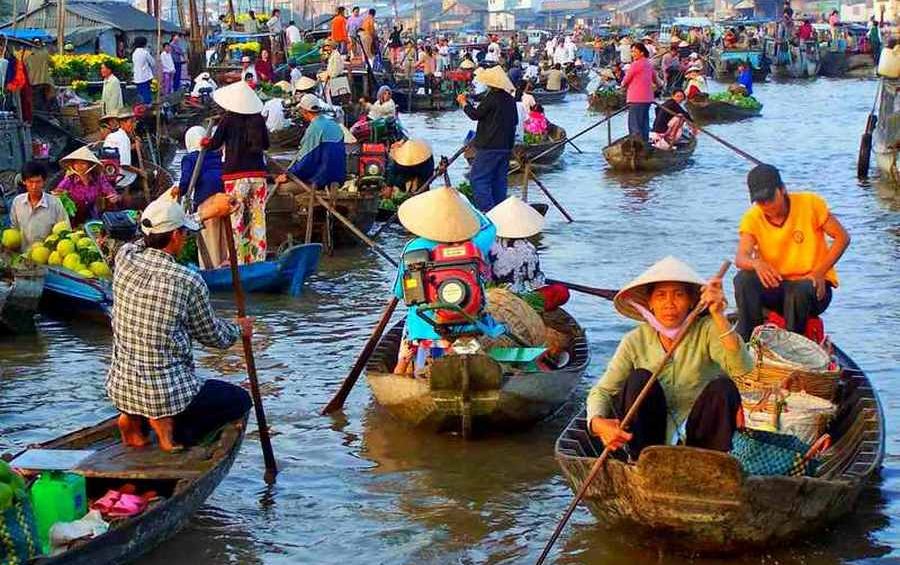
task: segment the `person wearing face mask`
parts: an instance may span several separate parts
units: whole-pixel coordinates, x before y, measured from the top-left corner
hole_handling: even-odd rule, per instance
[[[740,394],[732,378],[746,374],[753,369],[753,359],[746,344],[725,316],[726,303],[720,277],[703,281],[690,266],[673,257],[665,257],[615,294],[614,305],[619,313],[640,322],[639,326],[625,335],[598,382],[591,388],[586,405],[590,432],[614,451],[624,449],[627,456],[636,461],[644,447],[677,443],[719,451],[731,451],[734,431],[743,425]],[[706,311],[688,328],[675,359],[661,370],[656,381],[639,407],[628,432],[622,429],[620,423],[664,357],[674,346],[676,337],[684,328],[690,313],[699,302],[706,306]]]

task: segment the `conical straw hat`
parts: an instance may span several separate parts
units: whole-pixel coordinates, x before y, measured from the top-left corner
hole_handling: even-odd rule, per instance
[[[240,114],[250,115],[260,113],[263,108],[263,103],[250,86],[245,81],[241,80],[230,85],[219,88],[213,92],[213,98],[215,102],[225,110]]]
[[[493,222],[497,229],[497,236],[504,238],[526,238],[540,233],[545,219],[539,212],[516,196],[510,196],[487,213],[487,217]]]
[[[470,204],[454,187],[443,187],[424,192],[409,199],[401,205],[398,211],[399,220],[404,227],[417,236],[442,243],[460,242],[472,238],[480,229],[479,219]]]
[[[290,93],[292,89],[291,84],[285,80],[277,82],[273,85],[280,89],[284,93]]]
[[[185,147],[188,152],[200,151],[202,147],[201,146],[202,139],[206,136],[206,129],[202,126],[192,126],[186,131],[184,139]]]
[[[294,82],[294,86],[296,90],[305,91],[315,88],[319,84],[316,80],[306,76],[302,76],[302,77]]]
[[[99,165],[102,163],[100,161],[95,155],[87,146],[83,146],[61,159],[59,164],[66,166],[68,162],[77,160],[84,161],[94,164]]]
[[[650,285],[661,282],[680,282],[696,286],[698,291],[706,282],[692,268],[682,261],[672,256],[668,256],[653,265],[642,274],[622,288],[616,295],[614,299],[614,306],[622,315],[640,321],[644,320],[640,313],[632,306],[631,301],[648,309]]]
[[[476,64],[472,61],[468,59],[464,59],[460,64],[459,67],[460,69],[469,70],[476,68]]]
[[[429,143],[421,139],[409,139],[393,149],[391,152],[391,158],[398,164],[402,166],[412,167],[423,163],[433,156],[432,149]]]
[[[489,69],[479,68],[475,70],[475,78],[484,85],[506,91],[512,95],[515,95],[515,88],[508,76],[501,66],[497,65]]]

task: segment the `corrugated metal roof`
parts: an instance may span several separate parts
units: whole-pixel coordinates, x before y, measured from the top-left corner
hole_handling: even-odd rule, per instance
[[[157,26],[156,19],[147,13],[137,9],[125,2],[109,1],[85,2],[74,1],[65,3],[66,9],[83,17],[94,20],[124,31],[143,31],[156,30]],[[163,19],[161,29],[165,32],[182,31],[177,25]]]

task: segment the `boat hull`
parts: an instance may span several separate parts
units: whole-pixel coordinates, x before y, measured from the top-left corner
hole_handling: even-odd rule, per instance
[[[731,552],[771,546],[816,531],[851,511],[867,479],[877,472],[884,455],[884,420],[880,404],[869,382],[856,365],[837,349],[842,367],[847,368],[837,423],[831,428],[836,437],[834,456],[824,461],[817,477],[745,476],[738,461],[726,453],[688,447],[654,446],[644,449],[635,464],[612,457],[588,488],[584,501],[602,525],[642,532],[641,538],[700,553]],[[582,486],[593,464],[603,448],[599,441],[588,433],[583,411],[568,426],[556,442],[556,457],[574,491]]]
[[[34,331],[34,318],[39,306],[43,292],[46,270],[42,268],[25,271],[17,270],[11,281],[0,280],[0,334],[13,334],[28,333]]]
[[[412,426],[437,432],[460,431],[467,435],[466,426],[475,436],[490,432],[521,429],[553,415],[569,398],[586,370],[589,357],[587,342],[583,332],[568,315],[560,311],[556,323],[574,330],[570,364],[562,369],[550,372],[505,372],[502,366],[485,354],[461,355],[453,354],[437,359],[432,366],[430,379],[392,374],[402,334],[402,322],[397,324],[382,340],[367,367],[367,379],[376,402],[396,418]]]
[[[653,147],[639,139],[631,136],[624,136],[603,149],[603,153],[611,169],[618,171],[637,172],[660,172],[683,166],[689,161],[696,147],[696,137],[691,137],[689,141],[676,149],[669,151],[660,150]]]
[[[274,293],[285,293],[291,296],[300,294],[304,281],[317,270],[322,248],[321,244],[311,243],[291,247],[282,253],[277,259],[238,266],[243,290],[247,292]],[[223,268],[199,271],[202,277],[211,291],[216,292],[233,290],[231,270],[229,266]]]
[[[761,112],[762,108],[751,109],[742,107],[726,102],[714,100],[709,100],[704,102],[699,102],[689,101],[685,103],[686,108],[691,116],[692,120],[703,123],[724,123],[738,121],[759,116]]]
[[[108,315],[112,305],[112,291],[111,286],[108,282],[95,279],[87,279],[71,273],[59,267],[48,267],[44,285],[43,304],[52,310],[63,312],[75,312],[86,311]]]
[[[566,86],[557,91],[550,91],[543,89],[534,89],[531,93],[537,103],[543,105],[562,103],[565,99],[570,88]]]

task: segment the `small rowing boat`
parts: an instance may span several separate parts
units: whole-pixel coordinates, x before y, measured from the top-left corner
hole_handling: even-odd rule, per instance
[[[81,312],[99,314],[105,317],[109,316],[113,300],[112,286],[109,281],[98,279],[90,279],[58,266],[48,266],[44,284],[43,305],[54,311],[64,313],[76,313]]]
[[[366,368],[367,379],[376,401],[395,417],[413,426],[440,432],[461,431],[464,436],[492,431],[516,429],[550,417],[567,401],[580,380],[589,362],[589,349],[584,331],[570,315],[560,309],[543,315],[546,325],[571,337],[568,362],[557,370],[524,370],[500,363],[486,353],[464,354],[450,353],[433,361],[428,378],[393,374],[403,333],[403,321],[399,322],[381,339]]]
[[[584,499],[591,511],[603,525],[641,530],[647,536],[695,552],[726,552],[771,546],[820,529],[851,511],[863,487],[877,472],[884,456],[884,417],[879,400],[868,378],[844,352],[835,347],[835,356],[843,371],[837,393],[837,415],[828,430],[835,442],[824,455],[814,477],[744,476],[740,463],[727,453],[680,446],[653,446],[644,449],[635,464],[610,457],[605,467],[591,484]],[[570,423],[556,442],[556,456],[573,490],[580,489],[596,458],[603,450],[601,443],[588,433],[586,418],[583,411]]]
[[[269,133],[269,140],[270,146],[268,151],[272,152],[297,151],[300,146],[301,139],[306,129],[305,125],[293,123],[289,126]]]
[[[239,266],[238,270],[244,292],[257,292],[284,293],[290,296],[300,295],[305,280],[317,270],[322,248],[320,243],[293,245],[280,253],[273,259]],[[214,292],[233,290],[231,267],[222,268],[199,271],[210,290]]]
[[[592,93],[588,96],[588,110],[606,113],[613,113],[625,107],[626,103],[625,93],[618,89],[613,90],[602,90]]]
[[[244,437],[246,417],[226,425],[210,440],[178,454],[166,453],[153,446],[141,449],[126,447],[120,441],[116,417],[34,447],[45,451],[44,459],[52,459],[55,453],[68,460],[74,450],[86,450],[85,457],[67,469],[86,478],[88,498],[100,498],[109,489],[115,489],[126,483],[134,484],[139,492],[154,491],[161,497],[151,501],[145,511],[132,517],[116,520],[107,532],[96,537],[77,541],[66,551],[51,557],[38,558],[33,563],[37,565],[110,565],[131,562],[178,533],[227,475],[240,449]],[[9,463],[17,468],[17,459],[29,456],[27,450]],[[25,469],[26,478],[32,478],[38,473]]]
[[[548,128],[546,141],[540,143],[528,144],[516,144],[513,149],[510,165],[515,166],[530,161],[533,166],[544,167],[552,165],[556,163],[564,153],[566,146],[567,133],[565,129],[557,125],[550,123]]]
[[[554,91],[541,88],[534,89],[531,93],[537,103],[543,105],[560,103],[564,101],[569,91],[569,86],[565,85],[562,89]]]
[[[760,115],[762,109],[761,105],[757,107],[743,107],[729,102],[707,99],[700,99],[688,100],[685,104],[686,108],[694,121],[708,124],[713,123],[723,123],[737,121],[758,116]]]
[[[659,172],[679,167],[685,165],[691,157],[696,147],[697,139],[692,136],[688,140],[677,145],[671,150],[660,150],[634,136],[624,136],[603,149],[603,154],[612,169],[619,171],[634,171]]]
[[[34,316],[38,309],[44,286],[46,271],[43,267],[34,266],[29,268],[23,267],[9,269],[5,271],[0,270],[0,334],[18,334],[33,331],[34,327]]]
[[[454,109],[457,105],[454,92],[443,92],[436,88],[431,94],[419,93],[415,90],[410,101],[409,88],[399,87],[393,91],[393,98],[398,109],[403,112],[444,111]]]

